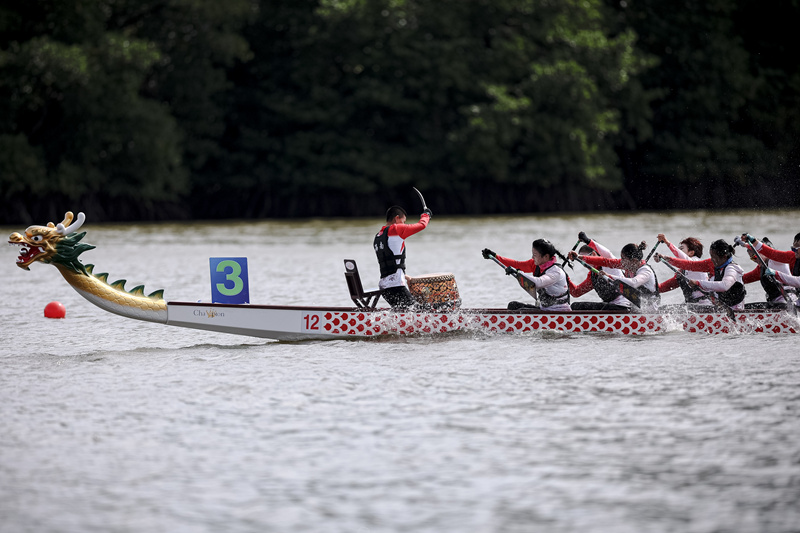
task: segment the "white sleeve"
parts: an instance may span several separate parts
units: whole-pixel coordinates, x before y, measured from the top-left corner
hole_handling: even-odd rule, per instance
[[[790,275],[776,270],[776,276],[783,284],[795,287],[800,287],[800,276],[796,276]]]
[[[695,260],[700,258],[693,258],[689,256],[685,253],[678,247],[673,244],[670,243],[669,247],[671,252],[673,253],[673,255],[681,259],[688,260]]]
[[[520,274],[524,276],[534,284],[536,288],[544,288],[554,284],[558,281],[560,277],[556,269],[552,268],[540,276],[533,276],[527,273],[520,272]]]
[[[710,281],[699,281],[699,286],[704,289],[707,290],[720,293],[728,290],[736,283],[737,279],[735,275],[735,271],[733,268],[727,267],[721,281],[708,280]]]

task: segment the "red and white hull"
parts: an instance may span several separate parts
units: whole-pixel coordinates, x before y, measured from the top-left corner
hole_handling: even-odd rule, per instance
[[[365,338],[389,335],[429,335],[460,331],[470,331],[490,333],[522,333],[546,330],[569,332],[600,332],[627,335],[653,334],[674,331],[715,334],[780,333],[797,333],[800,329],[800,320],[784,312],[737,312],[735,321],[723,313],[679,314],[638,314],[595,312],[572,312],[556,313],[534,312],[514,312],[504,309],[462,309],[450,312],[402,313],[386,309],[368,310],[340,307],[311,307],[213,304],[178,302],[168,302],[167,324],[183,327],[280,340],[332,339],[337,338]]]

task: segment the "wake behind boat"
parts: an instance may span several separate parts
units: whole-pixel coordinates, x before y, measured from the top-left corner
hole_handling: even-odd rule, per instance
[[[168,302],[163,299],[163,289],[146,295],[143,285],[127,291],[124,280],[108,283],[108,274],[95,274],[93,265],[84,265],[79,259],[80,254],[95,247],[81,242],[86,233],[78,231],[86,220],[82,212],[76,219],[69,211],[61,223],[29,227],[22,233],[11,233],[8,243],[21,248],[16,264],[27,271],[34,262],[53,264],[72,287],[90,302],[107,311],[130,318],[168,325],[286,341],[317,339],[353,339],[397,335],[435,335],[461,331],[488,333],[524,333],[546,330],[569,332],[596,332],[629,335],[655,334],[670,331],[683,331],[715,334],[730,333],[798,333],[800,322],[786,312],[770,311],[745,311],[733,313],[641,313],[590,311],[546,312],[529,309],[460,309],[456,306],[443,306],[438,310],[407,312],[376,308],[380,291],[364,292],[354,260],[345,260],[345,277],[355,307],[326,307],[212,303]]]

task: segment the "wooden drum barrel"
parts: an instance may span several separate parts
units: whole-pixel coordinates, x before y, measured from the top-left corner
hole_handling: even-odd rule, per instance
[[[410,291],[414,297],[421,305],[430,307],[436,310],[443,310],[457,308],[461,306],[461,301],[454,275],[450,273],[435,273],[411,278],[408,282]]]

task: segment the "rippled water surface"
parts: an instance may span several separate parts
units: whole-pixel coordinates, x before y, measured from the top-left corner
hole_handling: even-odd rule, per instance
[[[4,248],[0,263],[3,278],[0,341],[0,532],[176,532],[358,532],[574,532],[800,532],[800,353],[795,335],[707,335],[676,332],[636,337],[548,332],[522,335],[468,333],[352,341],[288,343],[210,333],[134,321],[103,312],[76,294],[50,265],[34,265],[29,273],[15,267],[16,248]],[[349,305],[341,259],[357,259],[367,290],[378,285],[371,239],[381,220],[327,220],[216,224],[94,225],[88,212],[85,241],[98,246],[82,258],[132,286],[144,283],[149,291],[164,287],[167,300],[209,300],[209,256],[248,256],[252,303]],[[407,240],[409,274],[454,272],[465,307],[497,307],[526,296],[496,265],[480,257],[486,246],[503,255],[526,259],[533,239],[544,235],[566,251],[582,229],[617,252],[626,242],[653,241],[662,230],[675,242],[691,234],[706,242],[750,230],[786,250],[798,230],[799,211],[611,215],[560,217],[434,218],[426,231]],[[66,320],[45,320],[41,310],[54,299],[67,305]],[[750,285],[748,301],[762,300],[762,288]],[[665,303],[680,302],[680,293],[665,294]],[[740,251],[739,261],[748,271],[752,264]],[[665,280],[669,271],[657,265],[658,276]]]

